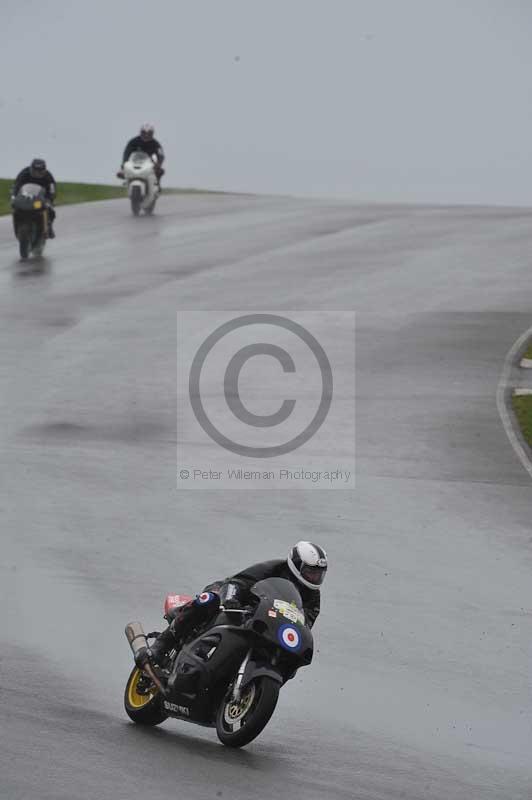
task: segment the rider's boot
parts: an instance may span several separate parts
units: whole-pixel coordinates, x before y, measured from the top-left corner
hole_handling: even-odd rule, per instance
[[[170,612],[166,617],[170,623],[167,629],[160,634],[150,647],[151,654],[150,660],[160,664],[171,649],[181,646],[186,636],[195,627],[212,619],[218,612],[220,603],[219,596],[212,592],[202,592],[192,601]]]
[[[186,634],[195,625],[197,614],[196,607],[194,601],[169,612],[166,617],[170,624],[166,630],[161,633],[150,646],[150,660],[160,664],[171,650],[180,646]]]
[[[179,646],[181,640],[181,636],[176,636],[175,625],[175,620],[173,620],[166,630],[161,633],[150,646],[149,650],[150,656],[150,661],[160,664],[162,663],[169,652],[173,649]]]

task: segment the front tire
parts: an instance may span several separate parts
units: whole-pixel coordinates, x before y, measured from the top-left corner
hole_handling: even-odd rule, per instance
[[[30,225],[26,224],[21,224],[18,228],[17,232],[19,244],[19,251],[21,260],[27,260],[29,256],[31,249],[31,229]]]
[[[139,216],[141,208],[142,200],[142,194],[140,186],[133,186],[131,190],[130,200],[131,202],[131,209],[134,216]]]
[[[33,254],[38,258],[42,258],[44,249],[45,247],[46,239],[44,235],[40,235],[37,241],[34,245],[32,249]]]
[[[130,675],[125,688],[124,703],[125,710],[130,719],[137,724],[148,726],[155,726],[166,720],[168,716],[164,710],[162,703],[162,698],[158,689],[150,683],[142,671],[135,666]]]
[[[275,709],[279,694],[280,684],[271,678],[263,676],[255,679],[248,684],[243,692],[241,701],[236,703],[226,698],[221,703],[216,716],[216,727],[218,738],[224,745],[235,748],[245,746],[260,734],[270,719]]]

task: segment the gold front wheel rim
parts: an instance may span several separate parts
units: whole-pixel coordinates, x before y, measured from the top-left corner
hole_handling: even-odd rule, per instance
[[[225,705],[224,714],[224,720],[229,726],[243,721],[252,706],[255,696],[255,685],[252,683],[241,700],[237,702],[231,701]]]

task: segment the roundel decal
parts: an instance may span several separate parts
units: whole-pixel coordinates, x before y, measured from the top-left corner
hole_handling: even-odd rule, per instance
[[[284,624],[278,630],[278,637],[281,644],[284,648],[290,651],[298,651],[301,645],[301,637],[297,628],[292,625]]]
[[[196,601],[199,604],[206,604],[210,602],[214,599],[214,594],[210,592],[203,592],[197,596]]]

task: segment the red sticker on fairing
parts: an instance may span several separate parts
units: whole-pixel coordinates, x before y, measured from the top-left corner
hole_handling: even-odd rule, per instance
[[[174,609],[185,605],[193,599],[192,596],[186,595],[172,594],[168,594],[165,601],[164,607],[164,611],[165,615]]]

